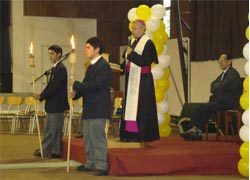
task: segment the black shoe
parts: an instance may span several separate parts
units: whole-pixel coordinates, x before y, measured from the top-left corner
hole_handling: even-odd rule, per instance
[[[53,154],[52,153],[50,158],[57,159],[63,158],[62,157],[62,155]]]
[[[97,171],[93,174],[96,176],[107,176],[108,175],[108,171],[102,170],[95,170]]]
[[[34,155],[32,156],[41,157],[41,154],[40,149],[39,149],[35,150],[36,151],[32,154]],[[44,154],[43,153],[43,157],[47,157],[46,158],[49,156]]]
[[[190,136],[190,135],[182,133],[182,134],[179,135],[185,140],[188,141],[192,140]]]
[[[79,165],[81,166],[76,167],[76,170],[80,172],[94,172],[94,170],[86,167],[83,165]]]
[[[125,139],[120,139],[121,142],[142,142],[140,140],[136,139],[127,139],[123,138]]]
[[[83,138],[83,134],[79,134],[73,137],[77,138]]]
[[[189,129],[179,134],[181,137],[182,137],[187,141],[191,140],[191,135],[192,137],[194,133],[197,133],[195,128],[189,128]]]
[[[197,135],[199,134],[195,135],[196,136],[192,137],[192,140],[197,141],[202,141],[202,135]]]
[[[41,157],[42,156],[40,151],[35,151],[33,154],[33,156]]]
[[[41,157],[41,153],[39,148],[38,150],[36,150],[33,154],[33,156],[40,157]]]
[[[199,132],[188,132],[190,133],[186,133],[182,135],[183,138],[188,141],[202,141],[202,136],[197,133]]]
[[[185,140],[187,141],[190,140],[189,137],[188,137],[183,133],[178,134]]]

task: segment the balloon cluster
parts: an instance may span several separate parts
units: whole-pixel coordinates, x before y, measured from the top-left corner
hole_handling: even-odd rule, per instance
[[[134,20],[140,19],[144,21],[146,25],[146,30],[145,34],[152,40],[156,48],[157,53],[159,62],[159,64],[152,64],[152,71],[155,87],[155,93],[157,105],[157,111],[159,127],[160,137],[168,137],[171,133],[171,129],[169,125],[170,121],[170,116],[168,113],[169,109],[169,105],[167,101],[166,91],[168,90],[170,85],[169,80],[169,67],[171,60],[170,56],[167,53],[167,47],[166,42],[169,37],[165,30],[165,25],[162,19],[165,14],[165,10],[164,6],[160,4],[155,4],[151,8],[146,5],[141,5],[136,8],[130,9],[128,13],[128,18],[130,22],[129,27],[130,31],[132,31],[131,26]]]
[[[240,160],[238,163],[238,171],[239,171],[241,175],[248,177],[249,175],[249,42],[244,46],[243,51],[243,55],[244,57],[247,61],[244,68],[245,72],[247,75],[243,83],[244,92],[240,98],[240,103],[241,107],[245,110],[242,116],[242,120],[244,125],[241,128],[239,132],[239,135],[242,140],[244,143],[241,145],[240,150],[241,159]],[[249,41],[249,27],[247,27],[246,32],[246,37]]]

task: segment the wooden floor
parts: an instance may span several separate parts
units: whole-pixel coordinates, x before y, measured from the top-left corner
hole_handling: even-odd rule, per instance
[[[129,177],[114,177],[110,176],[104,177],[96,177],[91,174],[80,173],[75,170],[75,166],[79,163],[71,162],[70,174],[66,172],[66,166],[65,161],[60,160],[48,159],[44,159],[33,157],[32,154],[35,149],[39,147],[38,142],[38,137],[35,135],[28,135],[20,134],[16,135],[4,134],[0,134],[0,156],[1,154],[0,163],[0,179],[7,180],[26,180],[31,179],[40,180],[51,179],[55,180],[78,179],[93,180],[97,179],[104,180],[151,180],[151,179],[156,180],[213,180],[219,180],[244,179],[240,176],[151,176]]]

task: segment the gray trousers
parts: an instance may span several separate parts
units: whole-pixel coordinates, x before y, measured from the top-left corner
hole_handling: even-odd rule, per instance
[[[47,113],[46,118],[47,116],[47,123],[45,127],[44,136],[44,138],[42,142],[43,150],[43,155],[46,157],[50,156],[52,154],[58,155],[62,155],[62,150],[61,146],[63,135],[64,114],[65,113]]]
[[[108,170],[107,155],[107,141],[105,133],[105,129],[106,119],[84,119],[83,122],[83,133],[85,146],[85,150],[87,155],[87,161],[85,165],[85,167],[92,169],[104,170]]]

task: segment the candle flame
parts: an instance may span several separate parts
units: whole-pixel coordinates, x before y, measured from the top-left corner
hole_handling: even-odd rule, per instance
[[[31,41],[30,48],[30,54],[33,54],[33,43]]]
[[[75,44],[74,35],[71,36],[71,42],[70,40],[72,47],[73,51],[75,48]]]

